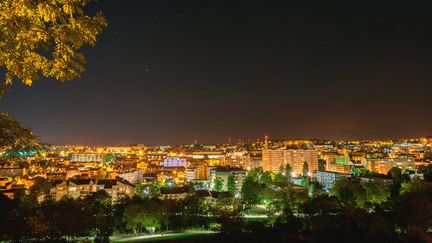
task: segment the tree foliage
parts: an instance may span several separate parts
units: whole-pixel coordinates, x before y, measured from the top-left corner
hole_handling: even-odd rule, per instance
[[[22,150],[26,150],[38,148],[40,144],[37,136],[33,134],[32,130],[30,129],[23,128],[18,121],[13,118],[10,114],[5,112],[0,112],[0,152],[5,151],[16,152]]]
[[[350,179],[344,178],[339,180],[338,180],[335,185],[332,189],[330,193],[330,195],[336,196],[340,201],[346,204],[350,203],[351,204],[363,205],[365,201],[365,195],[366,193],[364,189],[360,184],[361,183],[354,183],[349,180]]]
[[[367,203],[368,202],[372,204],[381,204],[389,200],[390,195],[390,191],[388,186],[381,181],[369,181],[371,182],[367,182],[362,185],[365,190]]]
[[[154,200],[149,200],[144,203],[136,204],[131,204],[124,210],[123,215],[123,219],[126,223],[126,229],[133,231],[136,234],[140,232],[144,229],[151,233],[152,233],[161,228],[161,226],[167,224],[167,217],[163,209],[160,205],[158,201]]]
[[[33,184],[30,188],[30,194],[35,195],[42,195],[48,193],[52,187],[52,183],[46,179],[38,176],[34,179]]]
[[[308,163],[305,161],[303,165],[303,171],[302,169],[303,175],[303,177],[307,177],[308,176],[309,168]]]
[[[261,197],[262,193],[262,188],[260,184],[255,180],[253,176],[249,175],[245,178],[241,190],[241,194],[242,198],[246,203],[248,205],[254,205],[260,202]]]
[[[85,56],[78,50],[85,45],[95,45],[97,37],[108,23],[100,11],[94,15],[87,15],[84,11],[84,7],[93,0],[2,0],[0,4],[0,66],[6,69],[4,81],[0,83],[0,97],[14,79],[18,79],[26,85],[30,85],[41,76],[53,78],[62,81],[69,80],[79,77],[84,70]]]
[[[222,191],[223,183],[223,179],[218,176],[216,176],[213,182],[213,191],[220,192]]]
[[[236,189],[236,187],[235,180],[233,175],[229,175],[227,181],[227,188],[229,192],[234,193],[235,193]]]

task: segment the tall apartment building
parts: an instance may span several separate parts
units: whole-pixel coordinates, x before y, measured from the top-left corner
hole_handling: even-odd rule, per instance
[[[287,162],[287,150],[271,150],[267,149],[262,151],[262,167],[263,171],[270,171],[276,173],[280,172],[281,168],[281,165],[285,166]]]
[[[314,172],[318,170],[318,154],[316,150],[297,150],[293,149],[287,150],[271,150],[267,149],[262,151],[262,167],[263,171],[270,171],[274,173],[279,173],[281,169],[281,166],[285,167],[287,163],[291,165],[293,174],[296,176],[302,175],[303,171],[303,168],[305,161],[308,165],[308,172]]]

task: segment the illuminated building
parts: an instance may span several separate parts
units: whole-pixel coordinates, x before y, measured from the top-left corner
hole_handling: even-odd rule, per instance
[[[143,176],[143,172],[140,170],[134,170],[132,171],[120,172],[116,175],[119,177],[131,183],[137,183],[142,181]]]
[[[350,177],[350,175],[341,173],[324,171],[317,171],[316,175],[316,179],[318,183],[322,185],[325,190],[329,190],[334,187],[337,181],[338,180],[342,178]]]
[[[347,174],[350,173],[350,166],[348,165],[340,164],[330,163],[326,163],[326,171],[332,172],[343,173]]]
[[[244,180],[246,176],[246,171],[242,169],[237,168],[223,167],[215,167],[217,168],[212,168],[209,175],[210,185],[212,191],[215,185],[215,181],[216,177],[220,178],[222,182],[222,187],[221,191],[223,192],[227,192],[228,190],[228,179],[231,175],[233,177],[235,184],[235,195],[236,197],[240,196],[241,187],[242,187]]]
[[[97,180],[89,179],[72,179],[62,181],[50,190],[50,195],[52,200],[58,201],[65,197],[69,197],[75,199],[81,198],[82,199],[94,192],[101,190],[106,191],[112,198],[114,202],[121,198],[126,196],[131,198],[135,193],[135,186],[128,182],[124,180],[120,179],[101,179]]]
[[[288,150],[262,150],[262,167],[263,171],[270,171],[274,173],[280,173],[282,168],[286,167],[286,164],[290,164],[294,176],[303,174],[303,169],[305,161],[308,165],[308,171],[312,173],[318,170],[318,154],[316,150],[297,150],[292,149]]]
[[[182,168],[177,168],[171,171],[171,174],[173,179],[177,185],[186,183],[185,182],[185,169],[181,167]]]
[[[232,152],[234,153],[227,154],[225,160],[225,165],[230,167],[234,167],[246,169],[250,168],[250,159],[249,155],[245,152]]]
[[[190,167],[185,169],[185,177],[186,181],[198,180],[202,180],[207,179],[207,166],[204,164],[200,164],[202,165],[194,166]]]
[[[252,151],[248,151],[249,157],[250,157],[249,166],[245,169],[249,170],[252,170],[256,168],[262,167],[262,151],[260,150],[256,150]]]
[[[160,164],[160,166],[165,167],[189,167],[190,165],[190,164],[185,158],[173,157],[167,157],[169,158],[165,158]]]
[[[382,174],[387,174],[389,170],[393,167],[397,167],[404,171],[408,169],[410,170],[414,170],[415,168],[415,162],[413,158],[411,157],[400,157],[402,158],[398,158],[392,159],[394,158],[376,159],[367,159],[366,162],[366,168],[370,171]]]
[[[90,153],[75,153],[77,154],[73,154],[72,157],[71,161],[74,162],[96,162],[105,163],[107,160],[107,156],[106,154]]]
[[[128,155],[131,151],[131,147],[106,147],[105,149],[105,153],[114,154]]]
[[[281,171],[281,166],[285,166],[287,162],[287,150],[271,150],[267,149],[262,151],[262,167],[263,171],[270,171],[274,173],[278,173],[283,171],[284,170]]]
[[[343,165],[348,165],[350,162],[349,156],[341,155],[335,155],[334,159],[334,163],[336,164]]]
[[[191,194],[188,191],[187,187],[162,187],[160,190],[160,192],[159,199],[164,200],[182,200],[186,198],[186,197]]]
[[[350,160],[348,156],[341,155],[332,153],[324,153],[326,154],[322,154],[322,158],[325,160],[326,164],[325,170],[328,171],[333,172],[344,173],[348,173],[350,172],[350,168],[349,163],[350,165]]]
[[[305,161],[308,165],[308,169],[309,173],[313,173],[317,171],[318,171],[318,154],[316,150],[288,150],[287,153],[287,163],[289,163],[295,176],[302,175],[303,173],[303,169]]]
[[[223,153],[219,152],[206,152],[202,151],[204,152],[192,152],[192,154],[186,156],[194,160],[201,160],[206,162],[208,166],[223,166],[225,162],[225,156]]]
[[[4,166],[0,166],[0,176],[8,177],[12,177],[21,176],[25,174],[25,170],[23,167],[17,166],[10,166],[6,165]]]

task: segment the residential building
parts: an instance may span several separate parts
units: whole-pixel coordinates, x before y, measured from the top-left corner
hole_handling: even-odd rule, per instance
[[[337,180],[344,178],[350,177],[350,175],[341,173],[324,171],[317,171],[316,175],[316,179],[318,183],[322,185],[325,190],[329,190],[335,186]]]
[[[185,167],[185,168],[190,166],[190,164],[185,158],[175,157],[167,157],[169,158],[165,158],[160,164],[160,166],[165,167]]]
[[[246,170],[240,169],[241,168],[223,167],[217,167],[210,170],[209,181],[210,179],[210,187],[213,191],[214,190],[215,184],[215,179],[219,177],[222,182],[222,186],[221,191],[224,192],[230,191],[228,189],[228,185],[229,177],[232,176],[234,180],[235,186],[235,196],[240,196],[241,187],[242,187],[244,180],[246,176]]]
[[[96,162],[105,163],[107,160],[107,156],[106,154],[92,153],[76,153],[72,155],[72,157],[71,161],[74,162]]]
[[[50,195],[53,200],[57,201],[61,200],[64,196],[76,199],[80,198],[84,198],[94,192],[101,190],[105,191],[112,197],[113,201],[116,201],[122,197],[126,196],[131,197],[135,194],[135,186],[132,184],[122,179],[119,178],[115,179],[101,179],[97,180],[91,179],[75,179],[65,180],[59,183],[54,187],[50,191]]]
[[[185,177],[186,181],[199,180],[203,180],[207,178],[207,168],[206,164],[200,164],[202,165],[193,166],[185,169]]]
[[[292,167],[292,171],[294,176],[303,174],[304,163],[306,162],[308,165],[308,171],[312,173],[318,170],[318,154],[316,150],[298,150],[294,149],[284,150],[271,150],[267,149],[262,151],[262,165],[263,171],[270,171],[274,173],[278,173],[284,171],[282,170],[288,163]]]

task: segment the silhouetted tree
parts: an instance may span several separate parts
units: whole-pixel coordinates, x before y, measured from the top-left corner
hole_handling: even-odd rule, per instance
[[[292,173],[292,168],[290,164],[288,162],[285,167],[285,175],[287,178],[288,183],[291,183]]]
[[[223,234],[229,234],[227,235],[237,234],[241,233],[243,228],[243,219],[239,211],[237,210],[232,211],[224,210],[220,213],[219,219],[219,223],[221,224],[220,232]]]
[[[28,150],[38,148],[40,145],[38,137],[32,133],[32,130],[21,127],[20,123],[16,120],[8,113],[4,112],[0,112],[0,151],[9,151],[9,154],[13,154],[19,151],[24,150]]]
[[[307,177],[308,175],[309,170],[308,165],[309,164],[305,161],[303,164],[303,168],[302,173],[303,171],[303,177]]]
[[[94,241],[97,242],[109,242],[109,236],[113,234],[114,220],[113,209],[112,204],[112,200],[110,196],[104,190],[100,190],[90,195],[85,198],[85,203],[90,207],[92,214],[93,218],[93,222],[92,233],[95,236]]]

